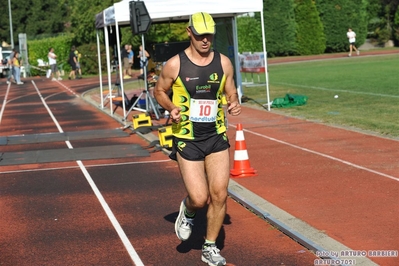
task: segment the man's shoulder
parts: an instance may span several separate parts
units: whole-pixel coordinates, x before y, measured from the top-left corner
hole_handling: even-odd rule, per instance
[[[221,53],[219,53],[220,55],[220,59],[222,64],[227,64],[225,63],[230,64],[231,64],[231,62],[229,58],[225,55]]]
[[[179,53],[175,55],[170,58],[167,62],[167,64],[172,65],[181,63],[180,62],[180,53]]]

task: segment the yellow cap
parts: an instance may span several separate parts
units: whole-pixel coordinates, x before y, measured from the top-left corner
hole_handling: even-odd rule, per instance
[[[191,14],[189,22],[189,26],[194,34],[197,35],[211,34],[215,34],[215,23],[211,15],[207,13],[203,12],[197,12],[199,13]]]

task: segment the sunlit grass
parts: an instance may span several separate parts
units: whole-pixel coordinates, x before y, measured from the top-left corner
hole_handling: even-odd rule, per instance
[[[285,114],[336,125],[348,126],[389,136],[399,137],[399,54],[383,56],[343,58],[332,60],[304,62],[274,65],[269,65],[269,78],[270,98],[283,97],[288,93],[305,95],[309,97],[308,103],[303,106],[289,108],[273,109]],[[262,104],[267,103],[266,90],[264,84],[253,87],[243,87],[244,95]],[[243,74],[243,80],[258,82],[258,77],[261,83],[265,83],[265,76],[259,75]],[[338,94],[338,98],[333,97]]]

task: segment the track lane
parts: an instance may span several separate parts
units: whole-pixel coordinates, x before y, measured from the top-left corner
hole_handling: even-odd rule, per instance
[[[397,223],[399,216],[399,203],[396,198],[399,193],[398,173],[399,141],[384,138],[287,117],[272,113],[267,113],[251,108],[245,108],[240,118],[229,118],[231,125],[242,122],[251,166],[258,171],[259,177],[234,179],[238,183],[265,199],[353,250],[399,250],[398,242],[399,230]],[[382,265],[395,265],[397,258],[371,257],[370,259]],[[233,129],[229,134],[230,139],[235,138]]]
[[[34,164],[9,167],[0,167],[0,215],[8,218],[0,221],[0,230],[5,233],[0,242],[1,253],[0,262],[4,265],[26,265],[28,261],[34,265],[65,265],[66,261],[72,265],[133,265],[132,260],[105,213],[93,191],[76,162]],[[173,224],[184,191],[175,162],[170,161],[163,153],[154,153],[148,158],[139,158],[133,162],[128,159],[96,160],[83,161],[83,164],[126,234],[129,242],[135,247],[138,255],[145,265],[202,265],[199,249],[203,241],[204,223],[204,213],[197,219],[195,233],[189,242],[179,243],[173,230]],[[219,242],[230,265],[262,265],[266,262],[272,264],[311,265],[316,256],[278,231],[238,204],[229,199],[228,204],[229,212]],[[77,97],[56,90],[64,90],[52,83],[40,90],[63,131],[112,128],[121,127],[117,122],[80,101]],[[51,120],[38,103],[39,97],[30,94],[31,104],[27,98],[17,103],[13,101],[14,111],[23,108],[25,112],[31,112],[33,116],[28,119],[24,116],[12,117],[2,122],[0,135],[7,136],[10,131],[16,135],[26,133],[56,132]],[[111,143],[125,143],[126,140],[146,146],[146,142],[135,134],[128,138],[116,139],[71,141],[72,147],[103,145]],[[41,149],[55,144],[38,143],[25,145],[9,146],[7,150]],[[15,129],[15,122],[26,125]],[[58,142],[53,148],[60,147],[66,143]],[[25,109],[34,106],[34,112]],[[35,123],[27,123],[34,117]],[[248,254],[248,258],[243,258],[241,254]],[[27,90],[31,89],[24,85]]]

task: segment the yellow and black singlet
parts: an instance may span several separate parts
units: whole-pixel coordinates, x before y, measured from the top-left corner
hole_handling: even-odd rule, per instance
[[[222,100],[226,78],[222,69],[220,53],[214,50],[214,56],[212,62],[206,66],[199,66],[190,61],[184,51],[179,53],[180,61],[180,68],[179,73],[172,87],[173,93],[173,102],[176,106],[181,107],[181,122],[177,124],[173,123],[172,128],[174,137],[193,140],[201,140],[213,135],[224,133],[226,129],[224,122],[224,114]]]

